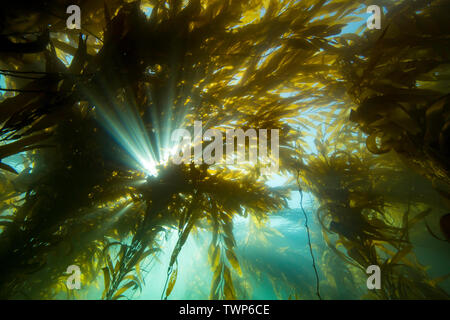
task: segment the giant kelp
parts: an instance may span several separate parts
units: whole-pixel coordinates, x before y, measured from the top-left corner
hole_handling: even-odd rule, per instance
[[[367,149],[376,154],[381,154],[393,149],[412,167],[432,181],[436,188],[448,198],[449,188],[449,131],[448,93],[450,88],[448,80],[449,64],[449,30],[446,22],[449,5],[447,1],[405,1],[389,9],[385,17],[387,22],[381,32],[368,32],[361,36],[343,37],[339,40],[343,45],[339,63],[342,68],[344,78],[348,80],[348,92],[358,106],[350,114],[350,120],[358,123],[362,131],[367,134]]]
[[[380,189],[379,184],[383,185],[383,180],[388,180],[399,171],[405,170],[399,162],[375,157],[360,147],[363,141],[355,137],[347,137],[348,144],[354,140],[353,153],[329,150],[330,142],[315,140],[320,153],[302,160],[298,168],[299,185],[304,186],[316,196],[320,205],[317,211],[318,220],[322,226],[324,238],[334,252],[352,265],[364,271],[371,265],[380,266],[383,284],[381,290],[377,290],[373,293],[384,299],[400,299],[447,298],[447,294],[429,278],[424,268],[417,260],[412,250],[413,245],[410,240],[410,229],[432,212],[432,208],[425,206],[421,199],[415,199],[410,196],[386,200],[385,196],[390,190]],[[414,186],[408,178],[404,179],[403,188],[414,190]],[[439,205],[437,210],[444,210]]]
[[[340,35],[342,28],[365,9],[353,1],[262,1],[248,0],[206,1],[78,1],[82,11],[82,30],[66,30],[64,14],[68,1],[49,1],[24,8],[20,0],[9,4],[1,26],[0,51],[1,73],[6,79],[5,98],[0,104],[0,154],[1,194],[0,275],[0,298],[52,298],[65,287],[61,282],[67,264],[83,265],[83,282],[93,284],[100,273],[104,281],[103,299],[118,299],[143,286],[142,263],[163,250],[160,235],[175,229],[179,237],[171,253],[162,299],[169,297],[177,281],[179,254],[191,233],[203,227],[212,233],[208,256],[212,271],[211,298],[233,299],[245,291],[245,284],[235,278],[242,273],[233,232],[233,217],[250,215],[256,224],[265,222],[269,214],[286,206],[285,193],[268,188],[258,165],[228,168],[224,165],[168,164],[166,151],[171,130],[202,121],[205,128],[280,129],[280,171],[293,174],[320,202],[319,217],[326,237],[333,232],[340,238],[329,246],[342,245],[348,253],[337,252],[346,261],[362,268],[370,264],[381,264],[387,285],[380,298],[446,297],[428,278],[422,267],[414,261],[408,234],[411,227],[427,214],[431,198],[423,197],[419,203],[410,200],[412,192],[383,194],[383,177],[395,175],[402,186],[408,173],[397,168],[395,155],[371,156],[360,149],[364,136],[343,130],[351,118],[367,136],[366,147],[377,155],[393,149],[444,193],[448,182],[446,73],[448,34],[440,9],[447,1],[382,2],[393,22],[378,31],[369,31],[360,36]],[[141,138],[125,130],[136,125],[149,140],[132,150],[149,148],[146,161],[156,164],[154,178],[138,165],[125,144]],[[317,142],[317,155],[307,156],[305,137],[321,130],[318,120],[327,122],[328,144]],[[19,173],[8,162],[10,155],[24,155],[26,168]],[[412,37],[400,24],[409,22],[417,26],[421,39]],[[385,209],[395,203],[400,209]],[[411,44],[407,50],[397,43]],[[143,12],[151,8],[149,17]],[[294,297],[302,296],[294,289]]]

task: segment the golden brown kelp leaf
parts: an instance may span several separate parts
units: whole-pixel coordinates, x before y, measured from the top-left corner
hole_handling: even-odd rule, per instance
[[[209,249],[209,261],[213,275],[211,284],[210,297],[212,299],[224,299],[228,300],[232,299],[236,299],[236,295],[230,270],[226,264],[227,260],[236,271],[241,275],[242,273],[239,263],[234,252],[235,242],[232,227],[232,221],[228,215],[219,215],[216,204],[212,209],[211,215],[213,227],[213,237]]]
[[[176,282],[178,270],[178,267],[176,267],[174,271],[172,273],[170,277],[169,283],[168,284],[167,289],[165,293],[165,296],[168,297],[172,291]]]
[[[133,244],[129,245],[119,242],[110,242],[104,249],[106,265],[103,269],[104,287],[102,299],[115,300],[128,297],[123,294],[130,289],[134,290],[138,289],[142,292],[142,282],[139,267],[142,261],[152,254],[156,253],[157,249],[152,248],[145,251],[143,250],[137,250],[132,257],[129,257],[130,253],[129,249]],[[110,253],[110,248],[117,245],[118,245],[120,249],[116,256],[115,262],[113,262]]]

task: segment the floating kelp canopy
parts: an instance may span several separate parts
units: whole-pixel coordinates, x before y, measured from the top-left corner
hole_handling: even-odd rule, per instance
[[[430,236],[441,237],[436,221],[450,209],[449,75],[450,29],[447,20],[450,1],[378,1],[238,0],[100,1],[77,1],[82,13],[81,30],[66,28],[68,1],[47,1],[43,4],[18,1],[5,3],[0,26],[0,70],[3,96],[0,105],[0,299],[51,299],[65,294],[68,265],[81,266],[83,287],[103,286],[98,299],[128,298],[154,281],[151,271],[142,272],[145,262],[156,261],[161,251],[170,253],[162,298],[170,298],[183,265],[177,262],[191,234],[205,232],[210,235],[207,257],[211,271],[211,299],[250,298],[251,288],[246,281],[250,274],[269,277],[275,292],[290,282],[266,265],[252,263],[238,247],[234,226],[237,216],[250,219],[249,236],[264,231],[273,215],[287,209],[290,190],[313,195],[317,217],[322,233],[311,231],[310,251],[315,263],[317,283],[298,278],[288,298],[316,297],[331,297],[332,287],[366,281],[367,266],[380,266],[383,287],[360,297],[387,299],[408,299],[449,298],[441,284],[447,277],[432,278],[416,254],[412,237],[438,242]],[[204,129],[279,129],[279,173],[289,178],[282,187],[269,188],[270,175],[264,175],[258,162],[238,165],[196,163],[174,164],[169,160],[175,146],[169,137],[175,128],[191,129],[195,121],[201,121]],[[344,33],[348,25],[365,24],[366,7],[375,3],[383,8],[382,29]],[[178,238],[172,248],[163,237],[173,231]],[[68,299],[77,291],[67,290]],[[327,247],[318,246],[323,239]]]

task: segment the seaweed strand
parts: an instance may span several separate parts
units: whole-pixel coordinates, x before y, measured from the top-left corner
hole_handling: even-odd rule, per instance
[[[165,297],[165,295],[167,288],[168,282],[173,270],[173,267],[171,266],[169,266],[167,273],[166,279],[161,296],[161,300],[167,300],[167,294]]]
[[[312,260],[312,265],[314,270],[316,281],[316,295],[318,296],[319,300],[323,300],[320,294],[320,289],[318,272],[316,267],[314,254],[313,253],[311,242],[310,231],[308,224],[308,218],[303,206],[303,194],[302,189],[299,182],[297,177],[298,192],[299,190],[300,196],[300,206],[305,218],[305,227],[307,231],[308,243]]]

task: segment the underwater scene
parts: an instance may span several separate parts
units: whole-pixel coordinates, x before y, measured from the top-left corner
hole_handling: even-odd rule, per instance
[[[1,3],[0,15],[0,300],[449,300],[450,289],[450,0],[125,0],[29,1],[18,0]]]

